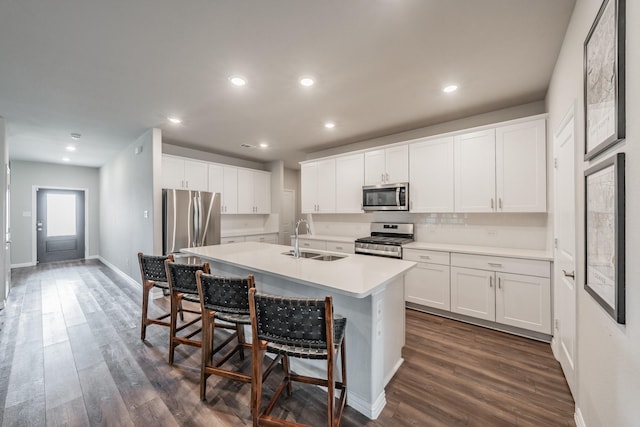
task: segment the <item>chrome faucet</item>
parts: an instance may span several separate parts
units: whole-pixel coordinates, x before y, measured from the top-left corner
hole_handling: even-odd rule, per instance
[[[310,228],[308,223],[305,219],[301,219],[296,222],[295,229],[295,235],[294,246],[293,255],[296,259],[300,257],[299,244],[299,233],[298,228],[301,223],[305,223],[306,225],[306,230],[307,234],[311,234]]]

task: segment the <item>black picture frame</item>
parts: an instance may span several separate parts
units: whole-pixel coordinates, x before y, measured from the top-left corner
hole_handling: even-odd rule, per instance
[[[625,324],[625,153],[619,153],[587,169],[584,174],[585,178],[585,289],[619,324]]]
[[[619,141],[625,138],[625,5],[625,0],[604,0],[584,43],[584,102],[585,124],[585,160],[591,160]]]

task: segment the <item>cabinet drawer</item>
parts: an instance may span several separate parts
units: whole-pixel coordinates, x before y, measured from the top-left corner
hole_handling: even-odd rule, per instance
[[[542,277],[550,277],[550,263],[546,261],[504,257],[498,257],[479,255],[451,253],[451,265],[453,266],[477,269],[501,272],[505,272]]]
[[[277,242],[277,235],[275,234],[264,234],[260,235],[250,235],[245,237],[245,241],[252,241],[259,242],[276,244]]]
[[[354,243],[344,242],[326,241],[326,250],[335,252],[348,253],[353,254],[355,250]]]
[[[243,242],[245,241],[245,237],[243,236],[237,236],[233,237],[225,237],[221,238],[221,244],[234,243],[239,242]]]
[[[449,252],[433,251],[428,250],[412,249],[403,249],[403,259],[412,261],[421,262],[426,262],[434,264],[449,265],[450,263],[450,256]]]
[[[299,238],[299,248],[326,250],[326,241],[322,240],[318,240],[306,239]]]

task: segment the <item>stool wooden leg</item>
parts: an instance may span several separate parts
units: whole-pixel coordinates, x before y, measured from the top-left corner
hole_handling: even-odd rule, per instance
[[[253,422],[253,427],[258,427],[258,421],[261,411],[261,406],[262,384],[263,380],[262,375],[262,363],[265,352],[257,347],[259,346],[254,343],[252,349],[252,373],[251,404],[252,408],[251,410]],[[258,338],[253,337],[254,340]]]
[[[171,293],[170,298],[171,311],[170,314],[170,321],[169,354],[169,364],[173,366],[175,345],[174,338],[176,335],[178,310],[178,306],[180,303],[180,296],[175,294],[176,293]]]
[[[206,401],[206,382],[209,375],[206,371],[211,355],[215,324],[213,317],[213,313],[209,311],[204,311],[202,314],[202,339],[201,362],[200,396],[201,401]]]
[[[143,280],[142,287],[142,311],[141,334],[141,340],[145,340],[146,336],[146,332],[148,312],[148,304],[149,292],[152,287],[147,280]]]
[[[240,360],[243,361],[245,360],[244,349],[245,338],[244,333],[244,325],[238,323],[236,326],[237,338],[237,342],[239,353]]]

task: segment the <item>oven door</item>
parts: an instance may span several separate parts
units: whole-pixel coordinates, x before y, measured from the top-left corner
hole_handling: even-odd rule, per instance
[[[364,211],[404,211],[408,210],[408,183],[403,183],[399,184],[382,185],[370,186],[363,186],[362,206]]]

